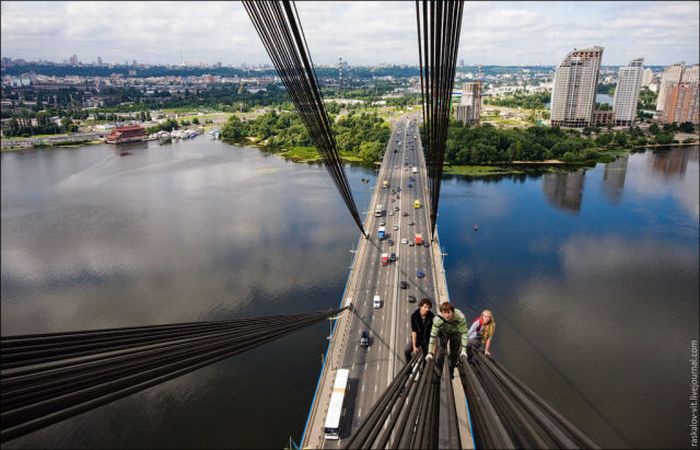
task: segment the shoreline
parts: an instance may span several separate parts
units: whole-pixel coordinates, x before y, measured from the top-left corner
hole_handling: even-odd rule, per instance
[[[491,176],[518,175],[534,171],[572,171],[594,167],[599,162],[606,161],[592,161],[571,163],[559,160],[547,160],[543,161],[512,161],[499,164],[483,165],[453,165],[445,164],[442,172],[446,175],[482,178]],[[220,142],[236,147],[250,147],[262,152],[274,155],[282,159],[296,163],[309,164],[323,163],[323,159],[313,147],[297,147],[276,151],[268,148],[253,138],[246,137],[236,142]],[[53,144],[25,146],[2,147],[0,152],[20,152],[61,148],[69,149],[101,144],[104,140],[87,140],[74,142],[66,141]],[[627,155],[645,149],[660,149],[674,147],[686,147],[699,146],[700,142],[690,143],[655,144],[636,146],[627,149],[606,151],[610,156]],[[340,153],[341,160],[345,163],[374,167],[380,165],[381,161],[369,163],[355,155]]]
[[[34,150],[41,150],[57,148],[76,148],[93,145],[101,144],[105,142],[104,140],[79,140],[74,142],[68,141],[62,141],[55,143],[48,143],[43,145],[17,146],[0,146],[0,152],[4,153],[17,152],[19,153]]]

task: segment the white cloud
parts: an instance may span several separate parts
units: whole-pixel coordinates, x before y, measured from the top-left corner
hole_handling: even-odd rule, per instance
[[[179,63],[181,48],[185,60],[194,62],[265,63],[269,60],[241,3],[235,2],[2,2],[2,56],[62,61],[75,52],[82,61],[91,61],[100,56],[106,61],[114,62],[134,59],[154,63]],[[698,2],[466,2],[459,55],[468,63],[495,64],[557,64],[571,48],[599,44],[606,46],[603,64],[623,64],[636,56],[644,56],[648,64],[669,64],[682,60],[695,63],[698,58],[699,20],[700,8]],[[334,63],[339,56],[353,64],[399,63],[416,64],[418,59],[414,2],[298,2],[297,6],[314,60],[318,64]]]

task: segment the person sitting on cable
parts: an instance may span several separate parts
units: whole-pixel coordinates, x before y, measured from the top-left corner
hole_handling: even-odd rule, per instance
[[[450,378],[452,378],[454,368],[458,366],[460,356],[467,356],[466,351],[468,340],[468,330],[467,321],[463,313],[448,302],[440,304],[438,313],[433,320],[426,362],[434,357],[436,338],[439,338],[438,356],[435,362],[435,371],[439,379],[442,373],[442,369],[444,362],[444,356],[448,342],[450,347],[450,360],[449,362]]]

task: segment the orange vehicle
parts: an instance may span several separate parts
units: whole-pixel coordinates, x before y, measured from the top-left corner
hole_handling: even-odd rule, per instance
[[[423,245],[423,239],[421,234],[415,234],[415,241],[416,245]]]

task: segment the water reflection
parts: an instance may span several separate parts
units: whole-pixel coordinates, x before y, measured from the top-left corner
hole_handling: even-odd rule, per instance
[[[668,150],[649,152],[644,152],[639,157],[630,159],[627,173],[626,188],[632,191],[640,200],[644,199],[649,201],[666,197],[673,200],[696,219],[700,216],[700,205],[699,182],[700,168],[698,162],[699,147],[681,147]]]
[[[628,161],[628,155],[624,155],[618,157],[615,161],[605,164],[603,178],[603,189],[610,201],[615,204],[619,203],[623,191]]]
[[[671,150],[659,150],[653,151],[654,157],[649,160],[649,162],[654,172],[658,173],[667,178],[679,177],[685,174],[692,151],[685,151],[685,149],[675,149]]]
[[[580,212],[583,193],[585,174],[584,170],[575,172],[563,173],[551,173],[543,175],[542,186],[547,201],[552,205],[563,210],[576,213]]]

